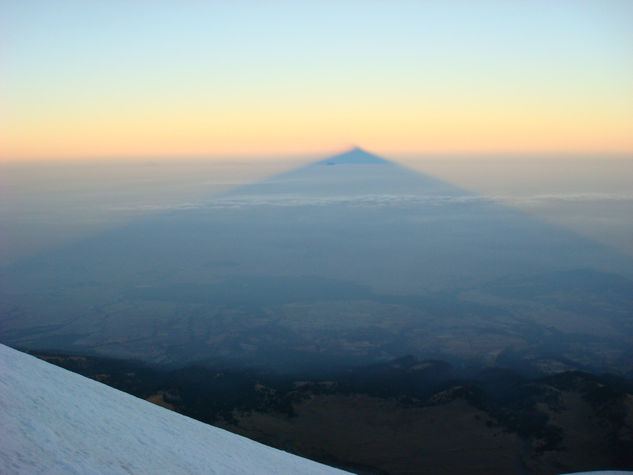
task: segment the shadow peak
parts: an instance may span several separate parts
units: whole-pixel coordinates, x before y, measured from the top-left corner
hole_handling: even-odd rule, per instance
[[[388,164],[392,164],[392,162],[386,159],[367,151],[360,147],[355,146],[344,152],[316,162],[317,164],[328,165],[376,165],[380,164],[384,165]]]

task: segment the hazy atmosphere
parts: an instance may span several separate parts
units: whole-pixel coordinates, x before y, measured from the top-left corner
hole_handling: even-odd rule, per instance
[[[0,2],[1,81],[0,148],[0,343],[131,394],[146,401],[289,452],[356,473],[546,473],[633,468],[633,55],[633,4],[625,1],[274,2],[68,1]],[[21,420],[57,421],[37,430],[56,434],[72,414],[33,417],[26,405],[1,405],[25,439],[0,454],[0,472],[22,473],[64,458],[50,448],[42,456]],[[25,388],[67,399],[41,375],[59,375],[3,349],[0,364],[24,363],[10,375]],[[144,473],[150,465],[134,457],[135,472]],[[223,458],[221,473],[240,472]],[[155,434],[160,425],[138,419]]]
[[[323,157],[304,156],[279,159],[183,159],[159,160],[26,162],[0,163],[0,263],[6,263],[128,221],[133,218],[169,209],[193,206],[207,198]],[[633,256],[633,162],[631,157],[564,156],[521,156],[517,157],[456,155],[448,156],[427,155],[415,157],[396,157],[396,163],[432,176],[607,244]]]

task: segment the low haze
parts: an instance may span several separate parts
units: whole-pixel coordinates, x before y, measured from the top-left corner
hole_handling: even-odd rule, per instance
[[[69,242],[140,216],[168,209],[194,205],[205,198],[306,163],[318,157],[309,155],[279,159],[169,160],[117,161],[33,163],[1,163],[0,211],[2,235],[0,239],[0,262],[7,263],[45,249]],[[633,162],[633,157],[493,156],[427,156],[396,156],[394,160],[412,169],[441,179],[597,240],[633,256]]]

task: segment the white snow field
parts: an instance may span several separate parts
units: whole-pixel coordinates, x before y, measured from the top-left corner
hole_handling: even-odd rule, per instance
[[[201,474],[323,474],[344,472],[258,443],[181,415],[50,364],[0,344],[0,474],[70,473],[91,474],[166,474],[196,473]]]

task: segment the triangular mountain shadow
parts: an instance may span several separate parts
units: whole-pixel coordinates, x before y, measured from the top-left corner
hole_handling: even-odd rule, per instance
[[[316,162],[316,165],[325,165],[329,166],[338,165],[393,165],[393,163],[385,159],[366,151],[359,147],[354,147],[348,151]]]
[[[608,370],[617,369],[633,335],[630,296],[633,260],[604,246],[428,176],[410,170],[357,148],[212,198],[199,208],[174,211],[143,219],[6,268],[0,315],[2,342],[32,348],[56,348],[175,364],[206,359],[291,368],[342,361],[363,363],[410,354],[423,357],[458,358],[489,362],[509,348],[522,348],[535,354],[559,354],[586,363],[590,352]],[[572,276],[573,286],[558,285]]]
[[[464,196],[473,194],[430,176],[409,169],[357,147],[341,154],[326,158],[273,176],[255,183],[248,184],[228,192],[219,198],[230,198],[260,195],[289,197],[288,195],[302,196],[343,197],[393,194],[392,195],[438,195]],[[212,196],[210,200],[216,200],[219,196]]]

